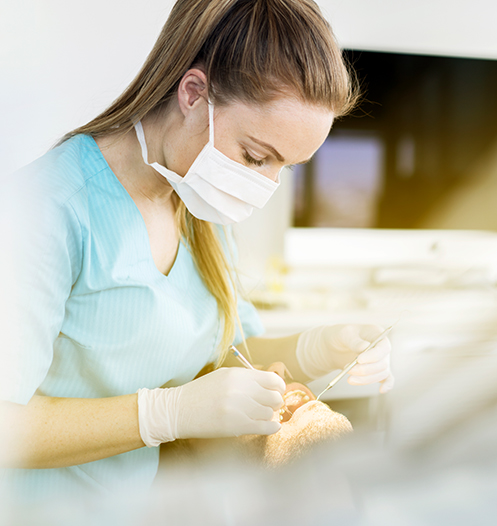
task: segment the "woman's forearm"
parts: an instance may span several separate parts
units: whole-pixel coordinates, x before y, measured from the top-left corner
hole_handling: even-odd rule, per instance
[[[0,402],[0,466],[37,469],[63,467],[91,462],[144,447],[139,431],[137,397],[136,393],[117,397],[93,399],[61,398],[34,396],[26,406],[7,402]],[[266,367],[275,362],[283,361],[296,381],[306,382],[310,380],[301,370],[295,355],[298,334],[280,338],[247,338],[251,361],[255,364]],[[230,355],[224,365],[239,365],[239,363]]]
[[[271,364],[279,361],[284,362],[290,372],[295,380],[305,383],[311,380],[301,369],[296,357],[296,350],[299,334],[295,334],[286,337],[274,338],[253,337],[247,339],[247,345],[249,349],[251,361],[255,365],[260,365],[265,368]],[[224,365],[228,366],[241,365],[233,356],[229,355]],[[244,349],[243,344],[239,346],[239,350],[243,353]]]
[[[94,399],[60,398],[34,396],[26,406],[2,401],[0,408],[0,418],[2,422],[0,442],[2,446],[0,454],[0,464],[4,467],[29,468],[33,469],[65,467],[89,462],[137,449],[144,446],[139,433],[137,394]]]

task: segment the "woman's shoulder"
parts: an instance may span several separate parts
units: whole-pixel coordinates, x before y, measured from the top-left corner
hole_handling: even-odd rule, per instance
[[[17,258],[21,261],[35,254],[37,248],[51,246],[53,250],[70,251],[76,273],[81,258],[83,227],[87,223],[88,197],[86,193],[86,183],[91,174],[85,166],[84,139],[77,137],[51,150],[37,160],[0,180],[0,241],[6,242]]]
[[[88,179],[93,176],[93,172],[86,159],[87,152],[91,147],[88,143],[93,140],[90,136],[77,135],[49,151],[31,163],[11,175],[7,180],[7,184],[29,194],[35,193],[51,200],[56,200],[61,204],[84,187]]]
[[[93,138],[86,135],[77,135],[52,149],[36,160],[12,174],[3,181],[4,192],[28,199],[32,197],[38,202],[42,200],[49,206],[61,207],[80,198],[85,198],[87,183],[98,172],[105,168],[105,163]]]

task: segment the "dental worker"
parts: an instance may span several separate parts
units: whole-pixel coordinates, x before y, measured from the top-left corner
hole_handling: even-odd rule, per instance
[[[202,438],[277,433],[281,426],[271,418],[282,405],[285,383],[276,373],[233,367],[227,355],[228,345],[246,340],[253,363],[264,365],[283,360],[297,381],[305,382],[345,366],[383,330],[373,325],[322,326],[283,339],[260,338],[263,331],[254,307],[237,296],[232,241],[226,225],[247,219],[255,208],[263,207],[278,187],[283,166],[307,162],[325,140],[335,119],[352,109],[358,97],[330,28],[313,0],[178,0],[143,68],[122,95],[94,120],[67,134],[55,148],[2,184],[3,242],[8,244],[13,275],[2,276],[4,290],[2,310],[5,321],[2,334],[0,400],[11,425],[3,429],[2,461],[9,486],[34,499],[86,488],[102,491],[150,487],[158,468],[159,444],[181,438]],[[379,382],[384,393],[394,385],[389,364],[390,345],[387,339],[362,357],[350,372],[349,383],[357,385]],[[198,373],[211,363],[216,370],[195,380]]]

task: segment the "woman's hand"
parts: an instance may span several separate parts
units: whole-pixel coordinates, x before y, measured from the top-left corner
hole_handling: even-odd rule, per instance
[[[164,389],[142,389],[138,391],[139,423],[142,440],[149,447],[180,438],[210,438],[236,436],[248,434],[268,435],[279,431],[281,424],[272,420],[274,412],[283,406],[283,395],[285,391],[285,383],[276,373],[238,368],[222,368],[179,387]]]
[[[381,382],[380,392],[385,393],[393,387],[394,379],[390,369],[390,360],[391,344],[387,337],[378,343],[374,348],[359,356],[383,331],[382,327],[375,325],[334,325],[332,326],[322,326],[305,331],[299,336],[296,353],[301,369],[311,378],[317,378],[335,370],[341,369],[358,357],[358,364],[350,370],[348,382],[352,385],[363,385],[372,383]]]

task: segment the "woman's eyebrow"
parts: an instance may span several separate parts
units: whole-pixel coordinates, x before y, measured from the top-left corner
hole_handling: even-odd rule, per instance
[[[284,164],[288,164],[283,157],[273,146],[269,144],[259,140],[251,136],[248,136],[249,140],[250,139],[261,146],[265,148],[272,153],[273,153],[278,160],[279,161]],[[292,164],[303,164],[307,163],[311,159],[307,159],[307,160]]]
[[[285,160],[282,156],[274,147],[269,144],[259,140],[251,136],[248,136],[249,140],[250,139],[261,146],[265,148],[272,153],[273,153],[278,160],[279,161],[285,164],[287,164]]]

